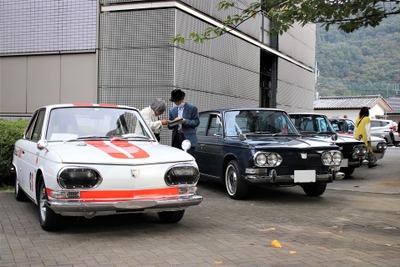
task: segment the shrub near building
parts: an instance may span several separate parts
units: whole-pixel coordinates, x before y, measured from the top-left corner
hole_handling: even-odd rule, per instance
[[[23,136],[23,133],[27,125],[28,120],[16,120],[12,121],[0,119],[0,186],[4,185],[8,185],[13,183],[11,168],[13,152],[15,142]]]

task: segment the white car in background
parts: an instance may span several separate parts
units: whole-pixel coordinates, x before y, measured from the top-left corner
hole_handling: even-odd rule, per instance
[[[27,197],[37,205],[40,225],[45,230],[54,230],[60,227],[63,216],[83,216],[87,218],[100,215],[152,212],[157,212],[161,222],[175,223],[181,220],[187,207],[199,204],[203,198],[196,194],[196,187],[199,177],[199,170],[193,157],[185,151],[158,143],[154,135],[141,116],[137,109],[125,106],[90,104],[63,104],[41,107],[34,113],[22,138],[15,143],[13,159],[13,168],[16,174],[15,185],[15,195],[17,200],[23,200]],[[191,143],[184,142],[187,150]]]
[[[371,135],[384,138],[387,143],[396,146],[400,143],[400,137],[397,131],[398,127],[397,123],[391,120],[375,119],[371,119]]]

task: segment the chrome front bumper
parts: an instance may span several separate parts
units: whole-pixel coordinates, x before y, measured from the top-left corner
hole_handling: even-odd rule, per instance
[[[263,184],[278,185],[276,186],[283,185],[298,185],[304,183],[330,183],[334,180],[340,180],[344,178],[345,174],[341,172],[333,171],[329,173],[315,174],[315,181],[307,182],[296,182],[293,175],[278,175],[275,170],[271,170],[269,175],[262,175],[246,174],[244,177],[245,180],[251,183],[258,184]]]
[[[47,204],[55,213],[67,216],[80,216],[91,217],[97,215],[105,215],[121,213],[138,212],[145,212],[146,210],[159,211],[166,211],[181,210],[187,207],[200,204],[204,197],[196,195],[182,197],[161,199],[153,200],[155,199],[148,200],[144,199],[127,201],[105,202],[83,202],[75,200],[52,200],[47,202]]]

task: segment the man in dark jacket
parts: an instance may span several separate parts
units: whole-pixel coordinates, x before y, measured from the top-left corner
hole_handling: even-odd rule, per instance
[[[168,128],[173,130],[172,135],[172,146],[181,149],[182,141],[186,139],[190,141],[192,146],[188,152],[192,154],[197,144],[196,128],[199,124],[199,115],[197,107],[191,103],[185,102],[185,94],[181,89],[176,89],[171,92],[171,96],[170,101],[174,103],[174,107],[171,108],[169,112],[169,119],[171,123],[168,124]],[[174,119],[176,122],[174,123]]]

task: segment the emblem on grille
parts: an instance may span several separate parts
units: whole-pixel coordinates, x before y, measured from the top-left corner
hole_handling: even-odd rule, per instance
[[[301,158],[303,159],[307,159],[307,153],[301,153]]]

